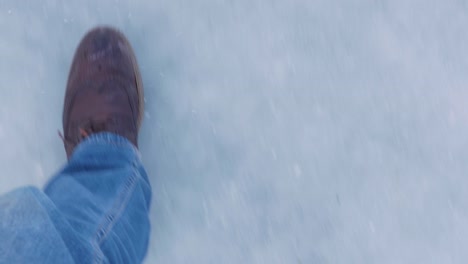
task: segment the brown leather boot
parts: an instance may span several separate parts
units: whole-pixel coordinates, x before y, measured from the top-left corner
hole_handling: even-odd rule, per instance
[[[85,138],[91,134],[102,132],[111,132],[125,137],[136,146],[144,109],[142,81],[135,56],[130,44],[124,35],[117,30],[107,27],[97,27],[85,35],[77,49],[71,66],[65,95],[63,115],[64,144],[68,159],[72,154],[75,147]]]

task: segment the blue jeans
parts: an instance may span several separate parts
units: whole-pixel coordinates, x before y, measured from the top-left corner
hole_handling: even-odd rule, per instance
[[[150,226],[148,213],[151,199],[151,188],[145,171],[141,163],[139,151],[126,139],[110,133],[100,133],[92,135],[78,145],[65,168],[48,183],[43,191],[33,187],[27,187],[19,189],[0,197],[0,263],[141,263],[147,251]]]

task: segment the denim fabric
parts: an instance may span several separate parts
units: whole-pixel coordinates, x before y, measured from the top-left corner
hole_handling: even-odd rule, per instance
[[[33,187],[27,187],[16,190],[0,197],[0,263],[141,263],[147,251],[150,226],[148,213],[151,199],[151,188],[145,171],[141,163],[139,152],[127,139],[110,133],[98,133],[90,136],[78,146],[65,168],[48,183],[43,191]]]

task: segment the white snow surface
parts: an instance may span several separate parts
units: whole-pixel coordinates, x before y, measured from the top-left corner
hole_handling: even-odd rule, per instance
[[[42,186],[66,161],[64,149],[56,132],[60,130],[64,89],[73,53],[82,36],[93,26],[104,24],[121,28],[133,45],[140,64],[146,91],[146,113],[140,138],[142,155],[153,187],[151,240],[146,263],[467,263],[468,256],[468,3],[460,0],[134,0],[0,0],[0,168],[0,192],[4,193],[22,185]]]

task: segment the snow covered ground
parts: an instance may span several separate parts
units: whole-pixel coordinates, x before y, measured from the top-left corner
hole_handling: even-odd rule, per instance
[[[25,183],[40,186],[65,163],[66,157],[56,130],[61,129],[62,102],[65,84],[74,49],[85,32],[96,24],[111,24],[123,30],[134,46],[141,66],[146,92],[147,111],[141,136],[141,149],[154,190],[151,243],[145,263],[467,263],[468,257],[468,3],[457,0],[160,0],[21,0],[0,0],[0,140],[1,194]]]

